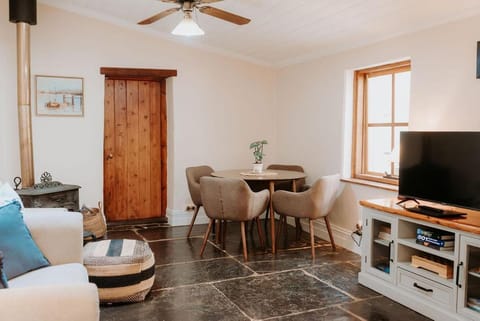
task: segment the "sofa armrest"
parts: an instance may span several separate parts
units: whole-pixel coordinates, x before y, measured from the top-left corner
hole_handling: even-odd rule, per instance
[[[98,291],[95,285],[90,283],[84,284],[44,286],[37,286],[31,287],[6,289],[0,290],[0,304],[1,310],[0,314],[2,320],[29,321],[99,321],[99,304]]]
[[[65,208],[23,208],[22,211],[25,215],[25,213],[30,214],[42,213],[61,212],[65,212],[68,210]]]
[[[52,265],[71,263],[79,263],[83,264],[83,218],[81,214],[76,212],[69,212],[54,210],[55,211],[24,212],[24,220],[30,231],[33,238],[40,249]]]

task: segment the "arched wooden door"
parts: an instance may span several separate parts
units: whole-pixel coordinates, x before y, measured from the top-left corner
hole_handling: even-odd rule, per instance
[[[104,127],[104,209],[108,221],[138,220],[165,217],[166,213],[167,169],[167,130],[166,107],[166,78],[176,75],[176,70],[131,69],[125,68],[101,68],[101,74],[105,74]]]

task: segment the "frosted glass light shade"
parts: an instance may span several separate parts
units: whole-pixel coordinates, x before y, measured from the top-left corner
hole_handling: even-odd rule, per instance
[[[184,19],[175,27],[171,33],[174,35],[187,36],[198,36],[206,34],[204,32],[192,18],[190,14],[191,13],[185,13]]]

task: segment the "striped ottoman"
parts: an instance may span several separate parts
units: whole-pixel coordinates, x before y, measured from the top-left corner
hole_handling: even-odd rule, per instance
[[[154,256],[148,244],[142,241],[125,239],[117,239],[113,240],[105,240],[87,243],[84,247],[84,264],[88,271],[90,281],[98,286],[100,302],[103,303],[139,302],[144,300],[153,285],[155,274],[155,263]]]

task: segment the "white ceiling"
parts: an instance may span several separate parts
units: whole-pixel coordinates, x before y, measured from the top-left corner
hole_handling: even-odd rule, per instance
[[[196,14],[198,24],[205,30],[206,36],[191,38],[174,36],[169,33],[182,18],[182,12],[175,13],[148,26],[137,26],[136,22],[166,9],[177,6],[177,4],[164,3],[157,0],[39,0],[39,2],[85,15],[128,26],[190,45],[208,48],[267,65],[282,66],[342,51],[376,42],[402,34],[408,33],[480,13],[480,0],[226,0],[210,5],[252,19],[248,25],[238,26],[200,13]]]

